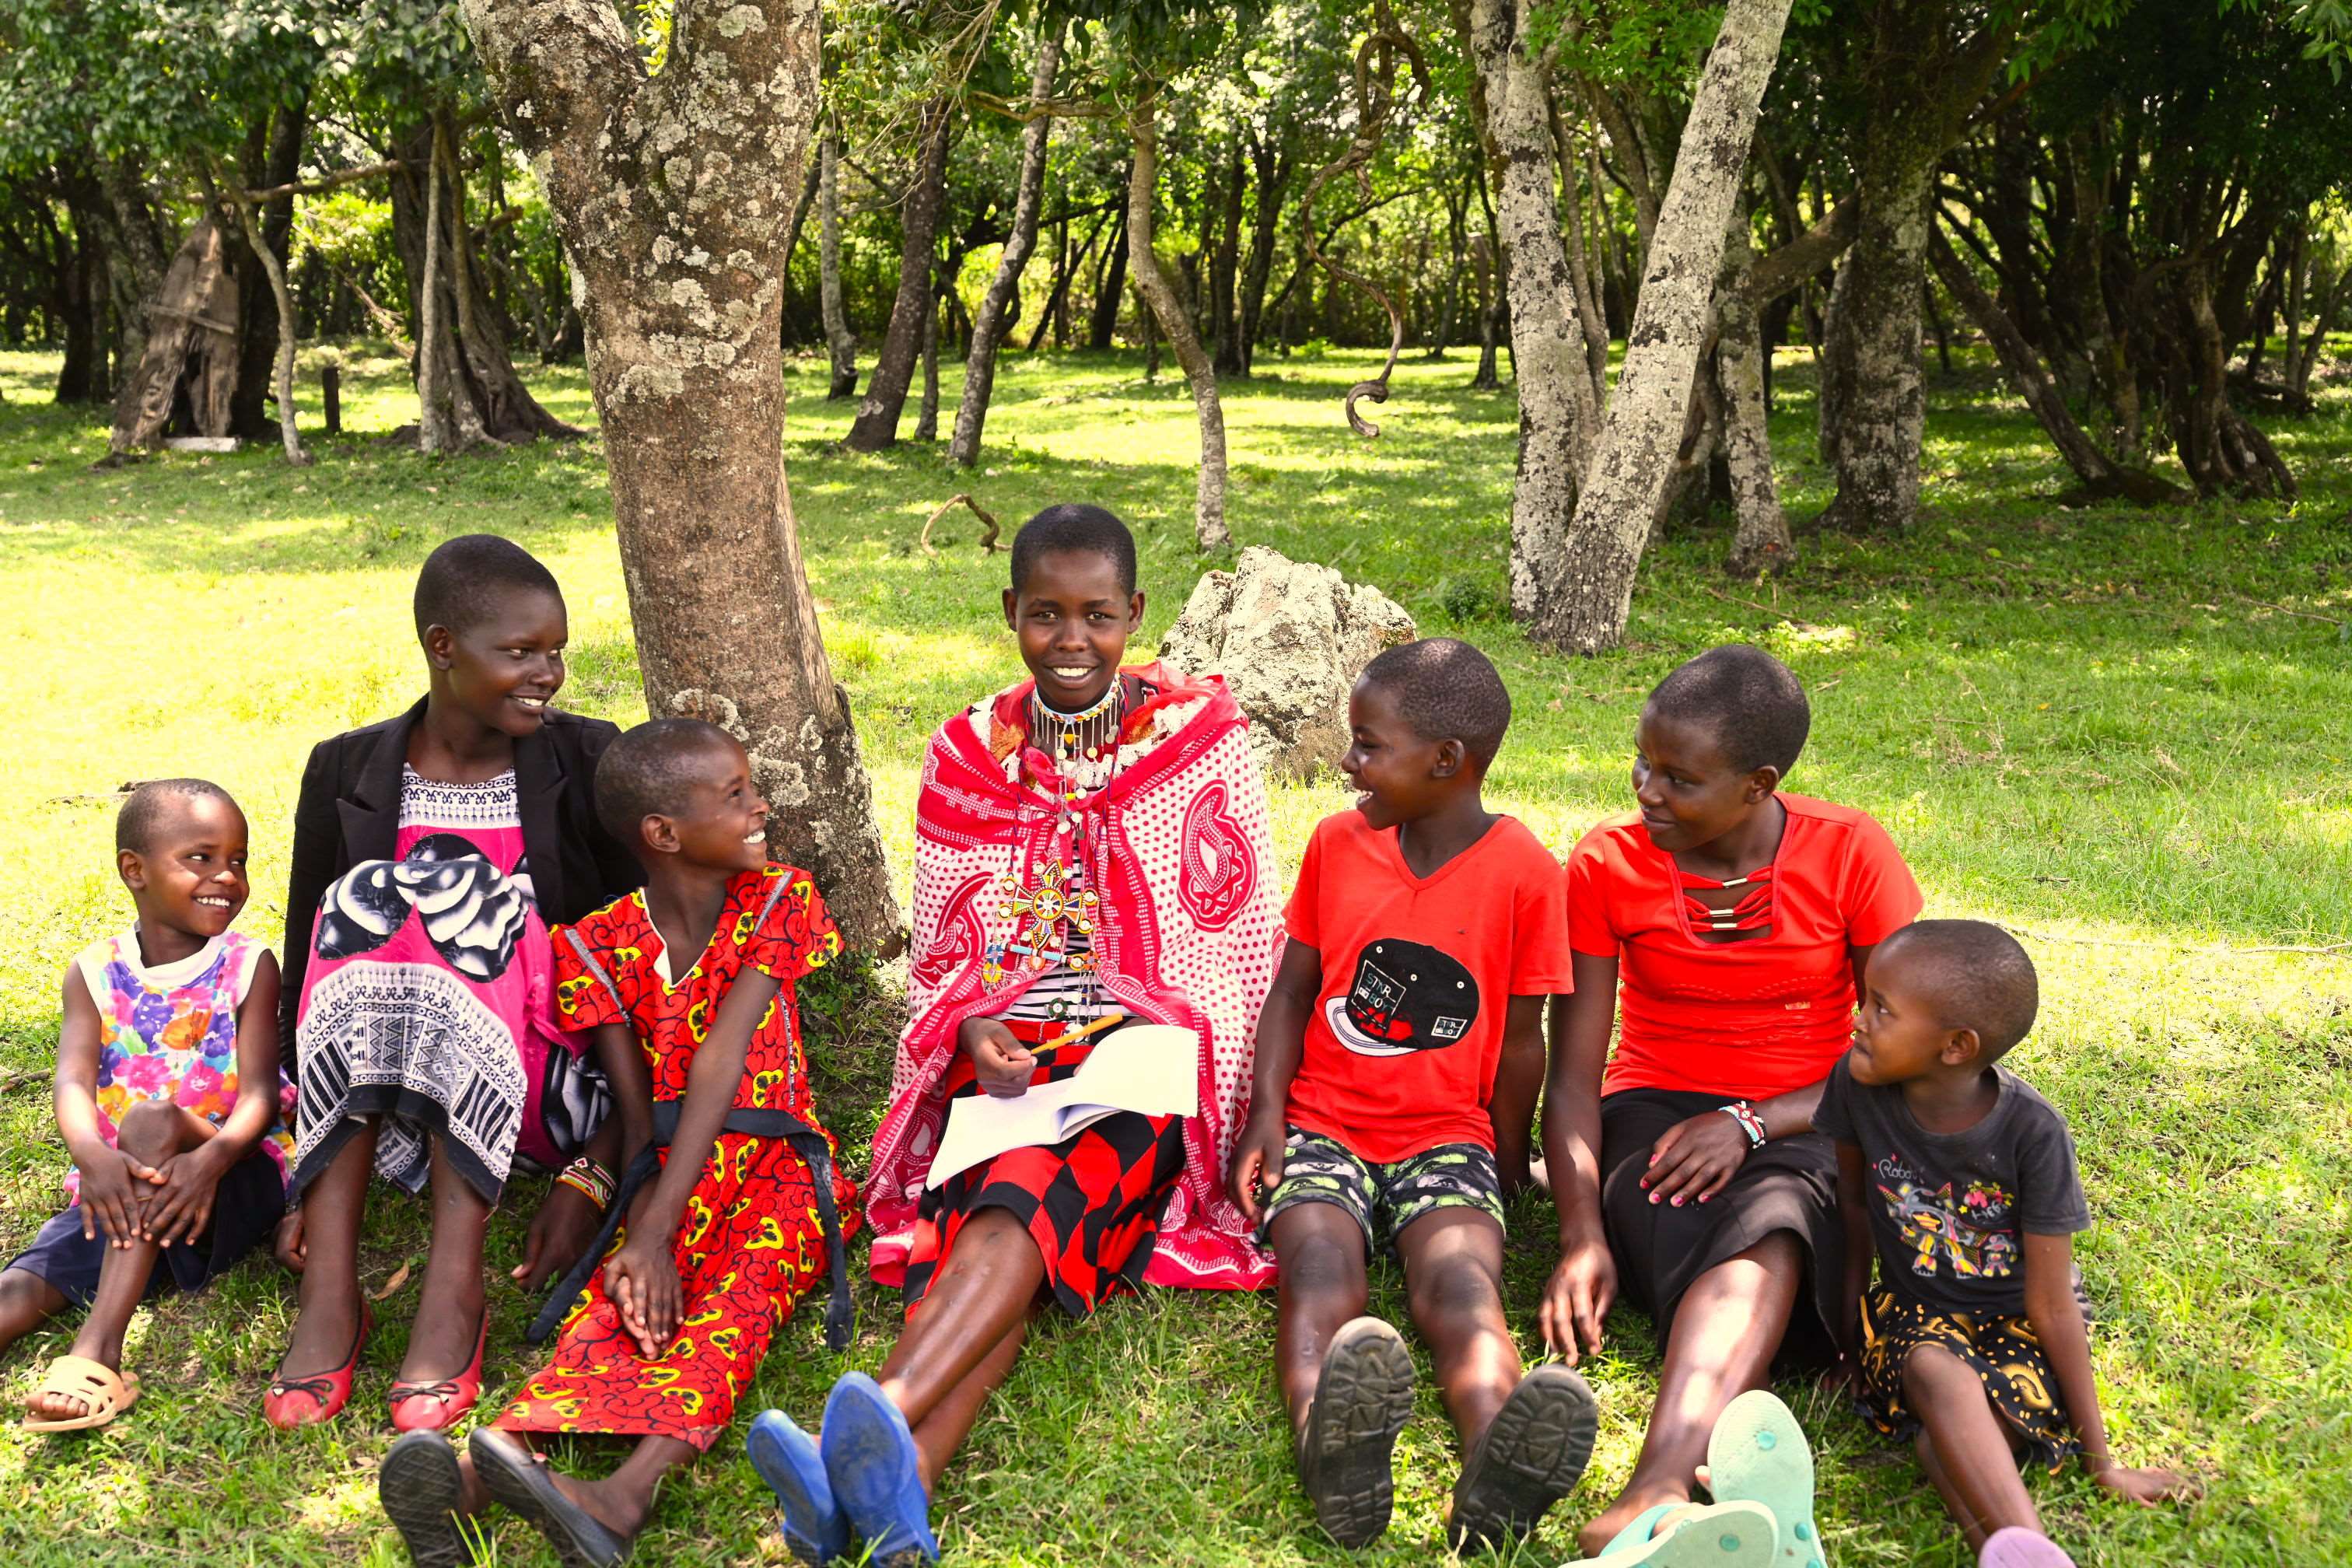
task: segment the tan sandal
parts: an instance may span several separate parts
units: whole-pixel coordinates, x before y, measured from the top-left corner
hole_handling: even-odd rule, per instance
[[[33,1399],[47,1394],[80,1398],[88,1407],[82,1415],[57,1420],[39,1419],[32,1415],[30,1398],[22,1423],[25,1430],[46,1433],[74,1431],[103,1427],[137,1403],[140,1383],[135,1374],[121,1373],[92,1359],[68,1354],[53,1360]]]

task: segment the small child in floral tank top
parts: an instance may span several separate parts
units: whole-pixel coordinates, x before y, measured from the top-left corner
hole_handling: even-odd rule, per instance
[[[132,931],[92,944],[67,969],[55,1099],[59,1131],[75,1166],[65,1184],[73,1200],[0,1275],[0,1350],[71,1304],[89,1312],[68,1353],[57,1359],[27,1404],[24,1425],[34,1431],[67,1431],[105,1426],[137,1400],[139,1379],[120,1370],[124,1336],[137,1302],[172,1289],[196,1289],[269,1237],[284,1215],[291,1091],[280,1072],[277,1037],[278,963],[267,948],[228,929],[247,898],[246,817],[224,790],[199,779],[142,784],[123,805],[117,825],[117,867],[139,913]]]

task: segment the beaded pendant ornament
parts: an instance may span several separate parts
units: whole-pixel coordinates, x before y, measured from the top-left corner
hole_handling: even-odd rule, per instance
[[[1071,777],[1074,766],[1115,755],[1124,705],[1124,681],[1115,680],[1099,700],[1080,713],[1064,713],[1049,708],[1033,694],[1028,711],[1030,735],[1050,745],[1060,798],[1047,854],[1030,867],[1027,879],[1011,868],[999,877],[997,917],[1016,921],[1012,939],[990,943],[983,956],[982,981],[993,988],[1013,971],[1041,973],[1060,964],[1091,978],[1097,970],[1092,948],[1100,898],[1087,883],[1087,823],[1075,805],[1085,795]],[[1066,1003],[1055,1003],[1055,1016],[1067,1016]],[[1071,952],[1073,935],[1084,940],[1081,951]]]

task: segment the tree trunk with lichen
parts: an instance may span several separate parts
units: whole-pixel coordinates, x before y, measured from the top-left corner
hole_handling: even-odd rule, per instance
[[[599,412],[645,691],[653,714],[704,717],[741,740],[773,812],[771,853],[813,870],[852,946],[889,951],[902,930],[846,697],[829,668],[798,544],[782,458],[782,245],[819,102],[819,0],[676,0],[666,68],[648,79],[617,10],[604,0],[462,0],[467,23],[507,127],[535,163],[579,280],[592,391]]]
[[[1475,69],[1473,104],[1491,159],[1502,166],[1496,216],[1520,415],[1519,442],[1511,514],[1510,585],[1513,612],[1530,625],[1546,615],[1551,587],[1566,566],[1569,531],[1599,424],[1599,411],[1559,218],[1548,76],[1537,50],[1535,6],[1501,0],[1470,0],[1454,7],[1455,21]]]
[[[1785,569],[1796,553],[1773,474],[1764,376],[1764,354],[1757,309],[1748,292],[1755,259],[1747,205],[1738,203],[1727,236],[1724,259],[1717,274],[1716,348],[1713,371],[1721,403],[1724,452],[1732,494],[1737,526],[1726,566],[1734,575],[1746,576]]]
[[[1196,545],[1202,552],[1229,548],[1234,542],[1223,516],[1227,478],[1226,447],[1221,401],[1213,366],[1183,305],[1160,266],[1153,247],[1157,151],[1156,104],[1148,93],[1129,113],[1129,125],[1136,153],[1129,175],[1128,221],[1130,268],[1136,289],[1170,344],[1192,387],[1201,435],[1201,452],[1196,490]]]
[[[1765,88],[1776,58],[1791,0],[1731,0],[1696,87],[1649,252],[1621,374],[1554,573],[1542,578],[1528,623],[1531,637],[1562,650],[1592,653],[1622,643],[1638,563],[1682,434],[1697,361],[1707,331],[1726,237]]]

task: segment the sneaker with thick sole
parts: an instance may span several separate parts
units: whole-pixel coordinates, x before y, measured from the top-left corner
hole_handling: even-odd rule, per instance
[[[1527,1537],[1547,1509],[1575,1489],[1590,1459],[1597,1431],[1597,1401],[1581,1375],[1562,1365],[1549,1363],[1529,1372],[1509,1396],[1471,1454],[1454,1488],[1446,1534],[1449,1545],[1457,1552],[1489,1550]]]
[[[1396,1329],[1378,1318],[1359,1317],[1341,1326],[1329,1342],[1297,1454],[1300,1481],[1321,1526],[1341,1547],[1361,1547],[1379,1538],[1390,1522],[1393,1500],[1392,1453],[1412,1405],[1414,1369],[1409,1350]]]

